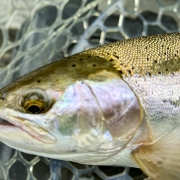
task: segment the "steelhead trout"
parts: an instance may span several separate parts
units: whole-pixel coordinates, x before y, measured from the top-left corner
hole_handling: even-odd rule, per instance
[[[26,75],[2,89],[0,92],[0,118],[7,120],[8,123],[0,123],[0,141],[14,148],[27,153],[58,159],[74,161],[79,163],[101,165],[119,165],[124,166],[139,167],[149,176],[154,180],[180,180],[180,33],[171,33],[173,34],[156,35],[125,40],[113,43],[92,49],[76,54],[38,69]]]

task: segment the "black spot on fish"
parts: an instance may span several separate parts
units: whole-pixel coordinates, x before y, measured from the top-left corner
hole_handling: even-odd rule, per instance
[[[151,73],[149,72],[146,74],[151,77]]]
[[[154,60],[154,63],[157,63],[157,60]]]
[[[149,58],[147,58],[147,61],[149,61]]]
[[[72,67],[76,67],[76,65],[74,64],[72,64]]]
[[[38,78],[37,83],[40,83],[42,81],[39,79]]]
[[[84,59],[80,58],[79,61],[80,59],[80,61]]]
[[[94,64],[91,66],[95,66],[94,67],[98,65]]]
[[[115,58],[119,59],[119,57],[114,51],[113,55]]]
[[[119,70],[119,73],[122,74],[122,72],[123,71]]]
[[[111,63],[113,60],[114,59],[110,59]]]
[[[162,163],[162,161],[157,161],[157,162],[160,166]]]

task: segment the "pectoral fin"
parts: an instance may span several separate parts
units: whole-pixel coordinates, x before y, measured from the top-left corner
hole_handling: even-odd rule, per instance
[[[137,148],[132,151],[132,156],[133,158],[142,170],[153,180],[180,180],[180,130],[178,129],[179,130],[175,130],[171,133],[166,134],[155,141],[151,143],[141,145]]]

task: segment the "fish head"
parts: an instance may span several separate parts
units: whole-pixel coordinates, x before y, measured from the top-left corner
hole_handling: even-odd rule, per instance
[[[6,144],[14,148],[24,152],[48,157],[60,159],[70,160],[83,163],[94,163],[94,161],[101,161],[125,147],[135,132],[140,122],[140,109],[138,101],[135,95],[125,82],[121,78],[117,71],[113,67],[111,63],[99,57],[91,57],[91,61],[85,56],[80,55],[53,63],[30,73],[26,75],[4,88],[0,92],[0,117],[10,122],[0,124],[0,140]]]

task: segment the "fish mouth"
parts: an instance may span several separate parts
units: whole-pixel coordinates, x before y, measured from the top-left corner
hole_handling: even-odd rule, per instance
[[[10,123],[10,122],[3,119],[0,119],[0,126],[16,126],[14,124]]]
[[[4,115],[0,113],[0,130],[2,127],[5,131],[6,127],[9,132],[10,129],[14,130],[18,128],[19,130],[20,131],[24,133],[24,132],[30,135],[31,137],[36,139],[44,143],[48,144],[52,144],[56,142],[57,141],[56,137],[55,137],[47,131],[34,123],[30,122],[27,120],[23,119],[19,117],[16,117],[12,115],[9,114],[11,113],[7,113],[4,118],[3,116]]]

